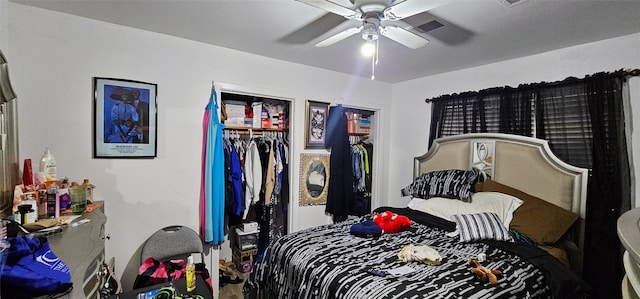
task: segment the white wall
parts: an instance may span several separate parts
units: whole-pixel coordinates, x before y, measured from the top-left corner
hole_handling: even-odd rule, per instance
[[[106,243],[106,255],[116,257],[117,273],[122,276],[124,268],[136,270],[139,264],[139,245],[157,229],[177,223],[198,229],[198,205],[200,185],[200,164],[203,109],[208,102],[212,81],[225,86],[233,86],[248,92],[293,99],[291,180],[294,218],[291,225],[293,230],[328,223],[329,219],[324,213],[324,206],[299,208],[296,203],[298,191],[299,155],[303,151],[304,139],[303,135],[305,98],[333,102],[339,100],[346,105],[380,109],[380,144],[388,144],[389,126],[386,122],[391,95],[391,85],[272,59],[205,44],[12,3],[8,3],[8,25],[2,23],[2,30],[9,30],[11,79],[19,101],[20,159],[31,158],[36,164],[46,147],[50,148],[57,161],[58,174],[77,181],[88,177],[96,186],[96,198],[104,200],[107,218],[106,232],[111,238]],[[92,77],[112,77],[158,83],[158,157],[150,160],[132,159],[92,159]],[[216,264],[209,267],[217,284],[217,267],[218,251],[213,251],[210,258]],[[376,149],[381,161],[388,161],[386,151],[388,145]],[[379,194],[387,194],[386,188],[382,186]],[[126,288],[133,280],[123,282]],[[7,1],[2,1],[3,12]]]
[[[545,81],[550,82],[564,79],[570,76],[579,77],[603,71],[614,71],[620,69],[632,69],[640,67],[640,33],[627,36],[563,49],[532,56],[495,63],[478,67],[411,80],[393,85],[393,104],[391,114],[391,133],[389,156],[394,158],[393,163],[389,163],[388,186],[389,205],[402,206],[408,203],[409,198],[399,197],[399,190],[409,184],[412,179],[413,157],[426,153],[428,144],[431,106],[423,100],[447,94],[480,90],[485,88],[503,86],[517,86],[521,84]],[[637,115],[640,110],[640,77],[630,78],[632,115]],[[640,166],[640,138],[636,129],[631,133],[634,163]],[[633,127],[638,128],[640,124],[636,122]],[[633,120],[628,118],[628,122]]]
[[[0,1],[0,48],[3,51],[4,55],[8,55],[7,51],[8,45],[8,41],[7,43],[8,37],[8,1]]]

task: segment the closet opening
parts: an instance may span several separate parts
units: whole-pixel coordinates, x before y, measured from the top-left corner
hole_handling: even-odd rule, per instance
[[[329,163],[330,172],[325,213],[331,216],[334,223],[343,221],[354,216],[363,216],[371,212],[375,187],[373,185],[375,173],[376,159],[374,148],[376,132],[376,111],[365,109],[345,106],[338,104],[330,107],[327,122],[327,134],[326,145],[330,152]]]
[[[374,147],[372,129],[375,123],[375,112],[369,110],[346,107],[346,112],[348,121],[347,130],[349,137],[349,142],[351,147],[353,179],[353,195],[352,202],[349,213],[350,216],[362,216],[372,212],[372,186],[374,154]]]
[[[266,248],[269,243],[287,233],[289,224],[290,190],[289,111],[291,111],[291,101],[265,96],[229,92],[221,90],[221,118],[225,126],[223,133],[225,160],[225,223],[227,227],[229,242],[222,249],[221,258],[231,257],[234,264],[242,273],[249,273],[252,268],[254,256]]]

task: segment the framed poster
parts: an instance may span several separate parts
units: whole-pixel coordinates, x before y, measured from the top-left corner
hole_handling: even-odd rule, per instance
[[[329,103],[307,100],[306,103],[305,132],[305,149],[325,149],[326,131],[326,122],[328,115]]]
[[[157,156],[157,84],[129,80],[94,77],[94,128],[93,132],[94,142],[94,158],[153,158]]]
[[[303,153],[300,157],[301,162],[300,181],[300,200],[299,205],[302,206],[326,204],[330,174],[329,161],[329,154],[309,154]]]

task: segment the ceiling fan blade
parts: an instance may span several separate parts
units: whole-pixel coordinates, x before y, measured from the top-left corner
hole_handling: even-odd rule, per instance
[[[361,13],[350,8],[342,6],[330,1],[326,0],[295,0],[318,8],[319,8],[335,14],[340,15],[348,19],[361,19],[362,15]]]
[[[360,32],[362,30],[362,26],[358,27],[353,27],[345,30],[322,41],[314,45],[317,47],[325,47],[333,44],[349,37]]]
[[[399,27],[395,26],[389,26],[385,27],[380,27],[380,33],[384,36],[388,37],[392,40],[412,49],[416,49],[425,46],[429,41],[429,40],[411,32]]]
[[[306,44],[332,30],[341,24],[350,21],[343,17],[332,13],[327,12],[317,19],[311,22],[279,39],[278,42],[297,45]]]
[[[407,0],[397,3],[390,7],[384,10],[383,15],[385,19],[392,20],[398,20],[420,13],[445,5],[449,3],[453,2],[453,0],[428,0],[430,1],[422,0]]]

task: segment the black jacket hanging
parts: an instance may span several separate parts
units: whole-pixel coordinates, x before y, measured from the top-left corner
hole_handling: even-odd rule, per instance
[[[330,170],[326,209],[325,212],[332,215],[334,223],[346,220],[348,215],[353,195],[352,185],[353,179],[353,175],[351,167],[351,156],[349,139],[347,131],[347,117],[343,105],[338,105],[329,109],[329,115],[327,120],[326,135],[326,147],[331,149],[330,162]]]

